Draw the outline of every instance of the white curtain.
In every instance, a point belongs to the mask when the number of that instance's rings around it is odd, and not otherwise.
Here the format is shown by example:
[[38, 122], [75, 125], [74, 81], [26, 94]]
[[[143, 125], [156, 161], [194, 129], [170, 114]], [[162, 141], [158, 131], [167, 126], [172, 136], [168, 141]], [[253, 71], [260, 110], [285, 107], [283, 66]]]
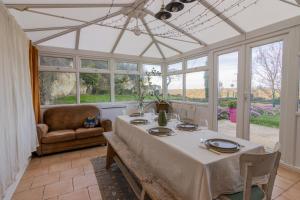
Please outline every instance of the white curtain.
[[29, 61], [29, 42], [25, 34], [4, 6], [0, 0], [0, 197], [3, 197], [5, 191], [15, 180], [17, 174], [26, 167], [27, 163], [32, 151], [36, 149], [37, 143], [35, 123], [32, 101], [30, 80]]

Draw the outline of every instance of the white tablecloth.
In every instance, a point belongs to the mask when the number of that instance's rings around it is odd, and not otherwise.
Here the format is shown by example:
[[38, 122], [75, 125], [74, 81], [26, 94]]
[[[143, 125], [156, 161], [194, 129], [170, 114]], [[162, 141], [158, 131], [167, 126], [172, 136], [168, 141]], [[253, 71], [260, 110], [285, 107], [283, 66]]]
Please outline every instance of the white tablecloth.
[[[176, 131], [176, 135], [167, 137], [158, 137], [148, 134], [147, 129], [157, 126], [157, 122], [154, 122], [153, 118], [150, 114], [146, 114], [144, 118], [148, 119], [152, 123], [145, 125], [136, 126], [129, 123], [134, 118], [127, 116], [119, 116], [116, 121], [115, 126], [115, 133], [128, 145], [130, 149], [143, 159], [153, 170], [156, 175], [163, 179], [186, 200], [210, 200], [224, 193], [230, 193], [243, 190], [242, 181], [240, 176], [239, 161], [239, 156], [243, 153], [247, 152], [258, 153], [263, 151], [263, 147], [245, 140], [234, 138], [215, 132], [207, 130], [192, 132], [187, 132], [175, 130], [176, 124], [176, 120], [169, 122], [167, 127], [171, 128]], [[201, 143], [201, 139], [208, 139], [210, 138], [224, 138], [233, 140], [244, 146], [239, 152], [232, 154], [224, 154], [218, 155], [207, 150]]]

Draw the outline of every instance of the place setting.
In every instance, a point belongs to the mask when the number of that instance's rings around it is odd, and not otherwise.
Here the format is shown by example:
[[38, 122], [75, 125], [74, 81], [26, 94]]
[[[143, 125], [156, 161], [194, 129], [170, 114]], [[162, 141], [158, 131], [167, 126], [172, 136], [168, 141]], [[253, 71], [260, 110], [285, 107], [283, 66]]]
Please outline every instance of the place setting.
[[220, 155], [223, 153], [235, 153], [239, 151], [243, 146], [238, 143], [231, 140], [218, 138], [206, 139], [201, 138], [199, 142], [205, 146], [201, 146], [199, 147], [204, 148], [212, 152], [213, 153]]

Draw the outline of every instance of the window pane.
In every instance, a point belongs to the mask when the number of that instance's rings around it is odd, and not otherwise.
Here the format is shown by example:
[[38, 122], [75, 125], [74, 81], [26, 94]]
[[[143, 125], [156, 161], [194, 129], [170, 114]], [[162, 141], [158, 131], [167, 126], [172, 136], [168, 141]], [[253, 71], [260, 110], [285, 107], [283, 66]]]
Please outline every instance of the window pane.
[[115, 97], [116, 101], [131, 101], [136, 100], [137, 91], [139, 83], [138, 77], [140, 76], [136, 75], [126, 75], [116, 74], [115, 77]]
[[182, 100], [183, 92], [183, 75], [181, 74], [179, 75], [177, 75], [167, 76], [167, 85], [168, 95], [168, 99], [173, 100]]
[[83, 103], [89, 103], [104, 102], [108, 102], [111, 100], [110, 85], [110, 74], [88, 73], [80, 73], [80, 102]]
[[144, 73], [148, 72], [152, 72], [153, 70], [157, 72], [161, 73], [161, 67], [162, 66], [158, 65], [144, 64], [143, 67], [143, 71]]
[[170, 72], [182, 70], [182, 62], [178, 62], [180, 63], [176, 63], [174, 64], [168, 65], [168, 72]]
[[117, 63], [117, 70], [124, 70], [128, 71], [126, 70], [133, 71], [138, 71], [138, 65], [135, 63]]
[[86, 68], [101, 69], [108, 69], [108, 61], [100, 60], [95, 60], [85, 59], [81, 59], [81, 68]]
[[207, 66], [208, 62], [208, 60], [206, 56], [205, 57], [201, 57], [196, 59], [190, 60], [187, 61], [187, 67], [188, 69], [193, 68]]
[[145, 100], [156, 100], [155, 94], [156, 95], [161, 96], [162, 94], [162, 77], [160, 76], [149, 76], [149, 80], [147, 75], [146, 77], [145, 75], [144, 79], [144, 83], [148, 89], [147, 96], [146, 94]]
[[209, 90], [208, 86], [209, 82], [208, 72], [206, 71], [201, 71], [203, 72], [187, 73], [186, 76], [186, 97], [188, 101], [201, 102], [208, 102], [208, 96]]
[[40, 83], [40, 94], [41, 104], [43, 105], [64, 104], [75, 104], [76, 102], [76, 77], [75, 73], [71, 73], [51, 72], [41, 72], [39, 73]]
[[71, 58], [56, 57], [46, 56], [40, 56], [40, 64], [41, 66], [58, 67], [73, 67], [73, 59]]

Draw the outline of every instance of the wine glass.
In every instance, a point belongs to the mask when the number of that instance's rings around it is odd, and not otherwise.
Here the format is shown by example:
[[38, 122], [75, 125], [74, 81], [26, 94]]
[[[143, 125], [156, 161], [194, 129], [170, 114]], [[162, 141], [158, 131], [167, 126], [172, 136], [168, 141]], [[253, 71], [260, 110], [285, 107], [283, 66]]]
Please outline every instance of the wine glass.
[[208, 121], [205, 119], [199, 119], [197, 122], [198, 128], [201, 130], [208, 130]]

